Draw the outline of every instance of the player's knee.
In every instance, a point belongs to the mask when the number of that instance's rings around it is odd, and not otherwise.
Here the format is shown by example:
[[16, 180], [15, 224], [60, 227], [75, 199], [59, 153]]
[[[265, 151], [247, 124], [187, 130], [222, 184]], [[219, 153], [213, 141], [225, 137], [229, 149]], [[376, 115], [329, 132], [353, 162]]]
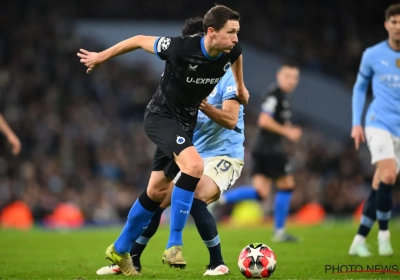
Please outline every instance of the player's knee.
[[286, 176], [277, 180], [276, 184], [278, 188], [278, 189], [283, 190], [293, 190], [295, 186], [295, 184], [293, 176]]
[[165, 198], [166, 199], [168, 192], [169, 189], [167, 188], [148, 188], [147, 190], [147, 194], [149, 197], [151, 199], [155, 201], [164, 202]]
[[194, 159], [186, 161], [180, 166], [179, 166], [181, 171], [193, 177], [199, 178], [202, 176], [204, 169], [204, 165], [203, 161], [200, 156], [199, 159]]
[[198, 192], [196, 187], [195, 198], [196, 198], [206, 203], [207, 205], [212, 203], [218, 200], [220, 196], [221, 193], [219, 189], [218, 190], [218, 191], [211, 193], [212, 192], [202, 191]]
[[270, 194], [270, 190], [267, 188], [256, 188], [256, 190], [258, 197], [259, 200], [265, 200]]
[[396, 171], [394, 170], [386, 170], [381, 172], [381, 177], [380, 175], [381, 182], [385, 183], [383, 184], [391, 185], [395, 184], [397, 176]]

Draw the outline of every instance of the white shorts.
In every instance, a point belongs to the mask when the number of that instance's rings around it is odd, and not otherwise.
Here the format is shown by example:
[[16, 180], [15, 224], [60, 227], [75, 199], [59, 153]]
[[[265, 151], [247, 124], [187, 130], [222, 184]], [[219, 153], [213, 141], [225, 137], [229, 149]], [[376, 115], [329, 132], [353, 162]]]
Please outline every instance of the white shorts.
[[[240, 176], [244, 163], [242, 160], [236, 158], [232, 158], [225, 156], [218, 156], [216, 157], [204, 158], [204, 170], [203, 174], [211, 178], [216, 184], [220, 188], [221, 194], [232, 186]], [[180, 171], [175, 178], [174, 181], [175, 183], [180, 176]]]
[[386, 159], [393, 159], [396, 161], [397, 169], [398, 174], [400, 167], [400, 137], [396, 137], [386, 130], [374, 127], [365, 127], [365, 133], [367, 142], [371, 155], [371, 159], [372, 165], [379, 161]]

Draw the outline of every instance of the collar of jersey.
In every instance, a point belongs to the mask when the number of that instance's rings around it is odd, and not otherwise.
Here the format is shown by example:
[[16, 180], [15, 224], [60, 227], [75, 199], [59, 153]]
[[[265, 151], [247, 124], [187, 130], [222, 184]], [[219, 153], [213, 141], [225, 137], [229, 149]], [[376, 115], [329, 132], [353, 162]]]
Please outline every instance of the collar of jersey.
[[390, 46], [389, 41], [390, 40], [387, 40], [385, 41], [388, 48], [395, 52], [399, 53], [400, 51], [399, 50], [395, 50]]
[[218, 56], [212, 57], [207, 53], [204, 43], [204, 37], [202, 37], [200, 43], [201, 49], [203, 54], [207, 59], [211, 60], [215, 60], [219, 58], [222, 54], [221, 52]]

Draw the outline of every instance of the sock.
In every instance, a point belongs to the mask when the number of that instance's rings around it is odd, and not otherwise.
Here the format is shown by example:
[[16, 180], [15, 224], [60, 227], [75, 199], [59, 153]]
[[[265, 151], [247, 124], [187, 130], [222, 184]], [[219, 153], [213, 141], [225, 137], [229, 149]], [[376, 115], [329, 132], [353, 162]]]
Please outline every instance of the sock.
[[277, 193], [275, 198], [274, 213], [275, 231], [283, 231], [285, 226], [285, 223], [289, 213], [290, 207], [291, 198], [292, 194], [292, 190], [279, 190]]
[[132, 245], [130, 251], [130, 255], [139, 258], [146, 247], [148, 243], [151, 238], [156, 232], [159, 226], [161, 219], [162, 214], [165, 209], [163, 208], [158, 208], [152, 217], [150, 222], [148, 226], [141, 235]]
[[376, 205], [377, 207], [376, 199], [376, 195], [377, 191], [371, 188], [371, 192], [368, 198], [365, 202], [363, 208], [363, 213], [361, 219], [359, 228], [357, 234], [364, 237], [367, 237], [376, 220]]
[[167, 245], [167, 249], [173, 246], [178, 245], [183, 245], [182, 238], [182, 232], [188, 218], [189, 213], [191, 208], [194, 196], [194, 192], [200, 178], [196, 178], [182, 172], [181, 175], [177, 181], [172, 192], [171, 201], [171, 213], [170, 230], [170, 234], [169, 239]]
[[147, 190], [144, 191], [135, 202], [129, 212], [127, 221], [120, 235], [114, 243], [115, 250], [120, 254], [129, 252], [133, 242], [139, 237], [149, 224], [152, 217], [154, 213], [159, 207], [160, 203], [150, 199], [147, 194]]
[[388, 185], [381, 182], [379, 185], [379, 189], [377, 190], [376, 199], [377, 206], [376, 207], [376, 215], [379, 225], [379, 230], [388, 230], [388, 223], [391, 216], [392, 204], [392, 185]]
[[210, 258], [210, 265], [214, 264], [215, 265], [224, 264], [221, 251], [220, 239], [218, 234], [216, 222], [214, 218], [207, 208], [207, 204], [204, 202], [196, 198], [194, 198], [191, 210], [190, 212], [195, 222], [198, 231], [209, 252]]
[[239, 202], [245, 200], [261, 200], [261, 198], [258, 194], [256, 190], [251, 186], [242, 186], [230, 190], [224, 193], [222, 197], [222, 201], [226, 203], [234, 203]]

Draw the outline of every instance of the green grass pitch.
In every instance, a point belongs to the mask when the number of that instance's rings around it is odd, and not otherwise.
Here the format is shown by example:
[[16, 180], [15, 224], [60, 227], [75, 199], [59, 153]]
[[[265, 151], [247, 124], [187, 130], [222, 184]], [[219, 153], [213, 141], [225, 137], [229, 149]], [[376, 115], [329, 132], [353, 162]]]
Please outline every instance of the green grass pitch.
[[[358, 226], [349, 222], [330, 222], [322, 225], [309, 227], [289, 226], [290, 232], [302, 237], [303, 241], [298, 244], [279, 244], [271, 242], [271, 226], [267, 225], [256, 228], [235, 228], [224, 226], [219, 227], [224, 258], [231, 271], [230, 275], [218, 277], [203, 277], [205, 267], [208, 263], [208, 253], [193, 225], [188, 225], [184, 231], [184, 256], [188, 264], [185, 270], [170, 268], [166, 265], [162, 265], [161, 256], [168, 238], [168, 228], [163, 226], [150, 242], [142, 257], [143, 272], [139, 279], [202, 279], [206, 278], [219, 279], [245, 279], [238, 270], [237, 259], [239, 253], [243, 247], [250, 243], [261, 242], [270, 246], [277, 255], [277, 269], [270, 279], [400, 279], [400, 274], [378, 273], [354, 273], [332, 274], [332, 271], [326, 271], [326, 266], [342, 266], [342, 270], [351, 269], [349, 265], [361, 265], [364, 269], [381, 268], [377, 265], [384, 265], [392, 270], [400, 269], [400, 221], [391, 222], [392, 243], [395, 253], [394, 257], [381, 257], [377, 255], [377, 249], [376, 240], [377, 232], [376, 225], [369, 237], [368, 241], [374, 254], [371, 258], [363, 259], [347, 256], [350, 243]], [[39, 229], [23, 232], [8, 230], [0, 230], [0, 279], [126, 279], [124, 276], [98, 276], [94, 273], [99, 267], [109, 264], [104, 258], [104, 252], [107, 246], [115, 240], [119, 233], [120, 228], [89, 228], [73, 231], [55, 231]]]

